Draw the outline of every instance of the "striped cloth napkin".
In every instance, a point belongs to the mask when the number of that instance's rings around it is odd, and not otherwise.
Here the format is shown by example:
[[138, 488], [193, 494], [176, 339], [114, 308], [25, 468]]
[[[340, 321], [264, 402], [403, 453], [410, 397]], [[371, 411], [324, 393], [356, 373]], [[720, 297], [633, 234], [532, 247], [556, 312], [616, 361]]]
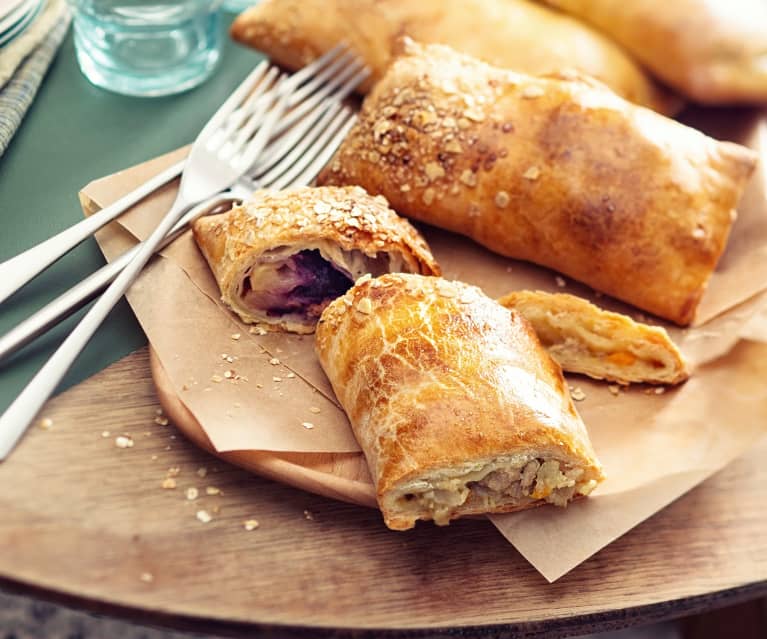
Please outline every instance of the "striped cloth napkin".
[[36, 94], [42, 80], [69, 27], [70, 16], [64, 0], [47, 0], [46, 7], [23, 34], [0, 49], [0, 156], [3, 154]]

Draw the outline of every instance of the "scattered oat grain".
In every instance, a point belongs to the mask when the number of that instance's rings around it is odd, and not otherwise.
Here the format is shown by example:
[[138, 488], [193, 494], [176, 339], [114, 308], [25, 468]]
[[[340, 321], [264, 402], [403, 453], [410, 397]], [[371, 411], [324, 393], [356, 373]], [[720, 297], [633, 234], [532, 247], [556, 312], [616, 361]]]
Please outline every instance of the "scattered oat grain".
[[528, 99], [532, 99], [537, 98], [543, 96], [545, 92], [542, 87], [535, 85], [528, 85], [523, 89], [522, 93], [522, 97]]
[[195, 487], [190, 487], [185, 490], [186, 499], [190, 501], [196, 500], [199, 495], [199, 490]]
[[219, 383], [223, 381], [223, 379], [220, 375], [216, 374], [215, 374], [211, 377], [211, 381], [215, 383]]
[[321, 410], [319, 407], [310, 407], [309, 409], [311, 413], [318, 414], [322, 411]]
[[213, 486], [207, 486], [205, 490], [206, 494], [211, 496], [220, 495], [222, 491], [218, 488]]
[[130, 448], [134, 446], [134, 442], [132, 438], [125, 436], [120, 435], [115, 438], [115, 443], [116, 447], [123, 449]]
[[42, 429], [46, 430], [50, 430], [53, 426], [54, 422], [51, 418], [46, 417], [39, 420], [39, 427]]
[[356, 305], [356, 310], [364, 314], [368, 314], [372, 313], [373, 308], [372, 307], [372, 303], [369, 297], [364, 297], [358, 301]]
[[528, 180], [533, 181], [537, 180], [540, 175], [540, 169], [536, 166], [532, 166], [527, 169], [523, 175], [524, 178]]
[[167, 477], [162, 481], [161, 486], [164, 489], [174, 489], [178, 486], [176, 480], [170, 477]]
[[502, 190], [497, 192], [495, 196], [495, 203], [498, 208], [506, 208], [510, 202], [510, 198], [507, 192]]
[[254, 519], [249, 519], [245, 521], [244, 520], [243, 525], [246, 531], [252, 531], [259, 527], [260, 524], [259, 524], [258, 520]]

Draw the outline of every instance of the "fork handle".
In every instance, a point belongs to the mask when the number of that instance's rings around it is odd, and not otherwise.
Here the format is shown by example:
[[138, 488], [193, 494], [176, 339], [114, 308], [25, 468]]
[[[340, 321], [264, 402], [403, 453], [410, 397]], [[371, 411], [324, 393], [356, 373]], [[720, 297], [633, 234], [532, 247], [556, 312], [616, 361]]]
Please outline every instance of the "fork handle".
[[162, 172], [106, 208], [12, 258], [0, 263], [0, 304], [33, 278], [77, 245], [139, 201], [179, 175], [183, 168], [185, 161], [180, 161]]
[[[107, 264], [52, 301], [8, 332], [0, 338], [0, 364], [11, 355], [87, 304], [108, 286], [139, 251], [140, 245], [137, 244], [113, 261]], [[191, 222], [202, 215], [223, 205], [242, 200], [240, 198], [225, 194], [211, 199], [192, 209], [181, 219], [156, 249], [158, 251], [173, 241], [184, 231]]]
[[84, 347], [115, 305], [131, 285], [162, 241], [165, 236], [177, 222], [188, 205], [180, 196], [169, 212], [162, 220], [147, 240], [141, 244], [135, 256], [99, 299], [94, 304], [74, 329], [8, 408], [0, 418], [0, 461], [4, 460], [14, 447], [44, 404], [51, 395]]

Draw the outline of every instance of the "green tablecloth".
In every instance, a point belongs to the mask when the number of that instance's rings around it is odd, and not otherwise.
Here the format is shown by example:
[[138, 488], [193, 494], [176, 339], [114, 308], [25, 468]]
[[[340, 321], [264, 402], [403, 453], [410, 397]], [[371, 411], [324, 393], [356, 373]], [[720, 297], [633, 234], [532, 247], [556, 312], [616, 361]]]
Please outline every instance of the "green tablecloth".
[[[228, 38], [216, 73], [206, 83], [188, 93], [164, 98], [131, 98], [110, 93], [90, 85], [78, 70], [70, 31], [21, 126], [0, 162], [0, 262], [79, 220], [82, 215], [77, 196], [79, 189], [92, 180], [141, 162], [191, 142], [203, 124], [262, 56], [231, 43]], [[90, 239], [0, 306], [0, 333], [4, 332], [104, 263], [96, 242]], [[64, 380], [61, 389], [77, 383], [144, 344], [146, 340], [125, 300], [120, 302]], [[0, 410], [9, 404], [74, 325], [75, 317], [71, 318], [0, 366]], [[232, 17], [225, 14], [225, 27]]]

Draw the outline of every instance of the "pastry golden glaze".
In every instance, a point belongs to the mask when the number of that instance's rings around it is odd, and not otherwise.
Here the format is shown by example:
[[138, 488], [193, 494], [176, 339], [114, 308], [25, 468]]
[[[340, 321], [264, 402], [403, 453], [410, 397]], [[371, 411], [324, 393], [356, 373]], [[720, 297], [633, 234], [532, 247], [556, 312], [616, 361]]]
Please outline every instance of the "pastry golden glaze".
[[548, 502], [563, 506], [576, 496], [588, 494], [603, 477], [586, 430], [571, 401], [560, 368], [544, 350], [526, 320], [487, 297], [476, 287], [435, 277], [389, 273], [376, 279], [362, 278], [346, 294], [329, 305], [318, 323], [315, 344], [320, 361], [347, 415], [366, 458], [376, 487], [378, 502], [388, 528], [399, 530], [413, 528], [417, 519], [432, 519], [441, 526], [462, 515], [520, 510]]
[[689, 324], [726, 243], [741, 193], [756, 164], [756, 154], [743, 146], [715, 140], [677, 122], [625, 101], [595, 81], [570, 74], [534, 78], [498, 69], [438, 45], [422, 47], [411, 42], [407, 54], [397, 60], [365, 100], [358, 121], [331, 162], [318, 177], [319, 184], [361, 184], [369, 193], [383, 194], [397, 212], [468, 236], [497, 253], [550, 267], [645, 310], [683, 325]]
[[574, 15], [595, 26], [622, 46], [656, 75], [682, 94], [699, 102], [713, 104], [767, 102], [767, 3], [761, 0], [590, 0], [545, 0], [550, 4]]
[[619, 47], [596, 30], [569, 16], [524, 0], [265, 0], [238, 16], [231, 28], [232, 38], [266, 53], [271, 59], [291, 69], [298, 69], [339, 43], [346, 42], [364, 59], [373, 72], [371, 79], [363, 88], [367, 89], [382, 76], [398, 47], [397, 41], [403, 34], [423, 43], [441, 43], [500, 67], [535, 74], [573, 68], [598, 78], [627, 99], [665, 113], [677, 111], [681, 102], [660, 87]]
[[594, 378], [623, 383], [679, 384], [690, 376], [684, 358], [663, 328], [636, 322], [626, 315], [607, 311], [581, 298], [567, 294], [556, 294], [526, 290], [513, 292], [497, 300], [501, 305], [517, 311], [531, 324], [542, 344], [565, 371], [584, 374]]
[[193, 224], [194, 236], [218, 283], [223, 301], [247, 323], [261, 322], [296, 333], [311, 333], [322, 311], [331, 300], [343, 294], [357, 278], [367, 273], [378, 275], [392, 271], [439, 274], [439, 268], [420, 234], [406, 221], [389, 208], [384, 198], [370, 196], [360, 187], [302, 187], [279, 192], [258, 191], [243, 205], [221, 214], [200, 218]]

